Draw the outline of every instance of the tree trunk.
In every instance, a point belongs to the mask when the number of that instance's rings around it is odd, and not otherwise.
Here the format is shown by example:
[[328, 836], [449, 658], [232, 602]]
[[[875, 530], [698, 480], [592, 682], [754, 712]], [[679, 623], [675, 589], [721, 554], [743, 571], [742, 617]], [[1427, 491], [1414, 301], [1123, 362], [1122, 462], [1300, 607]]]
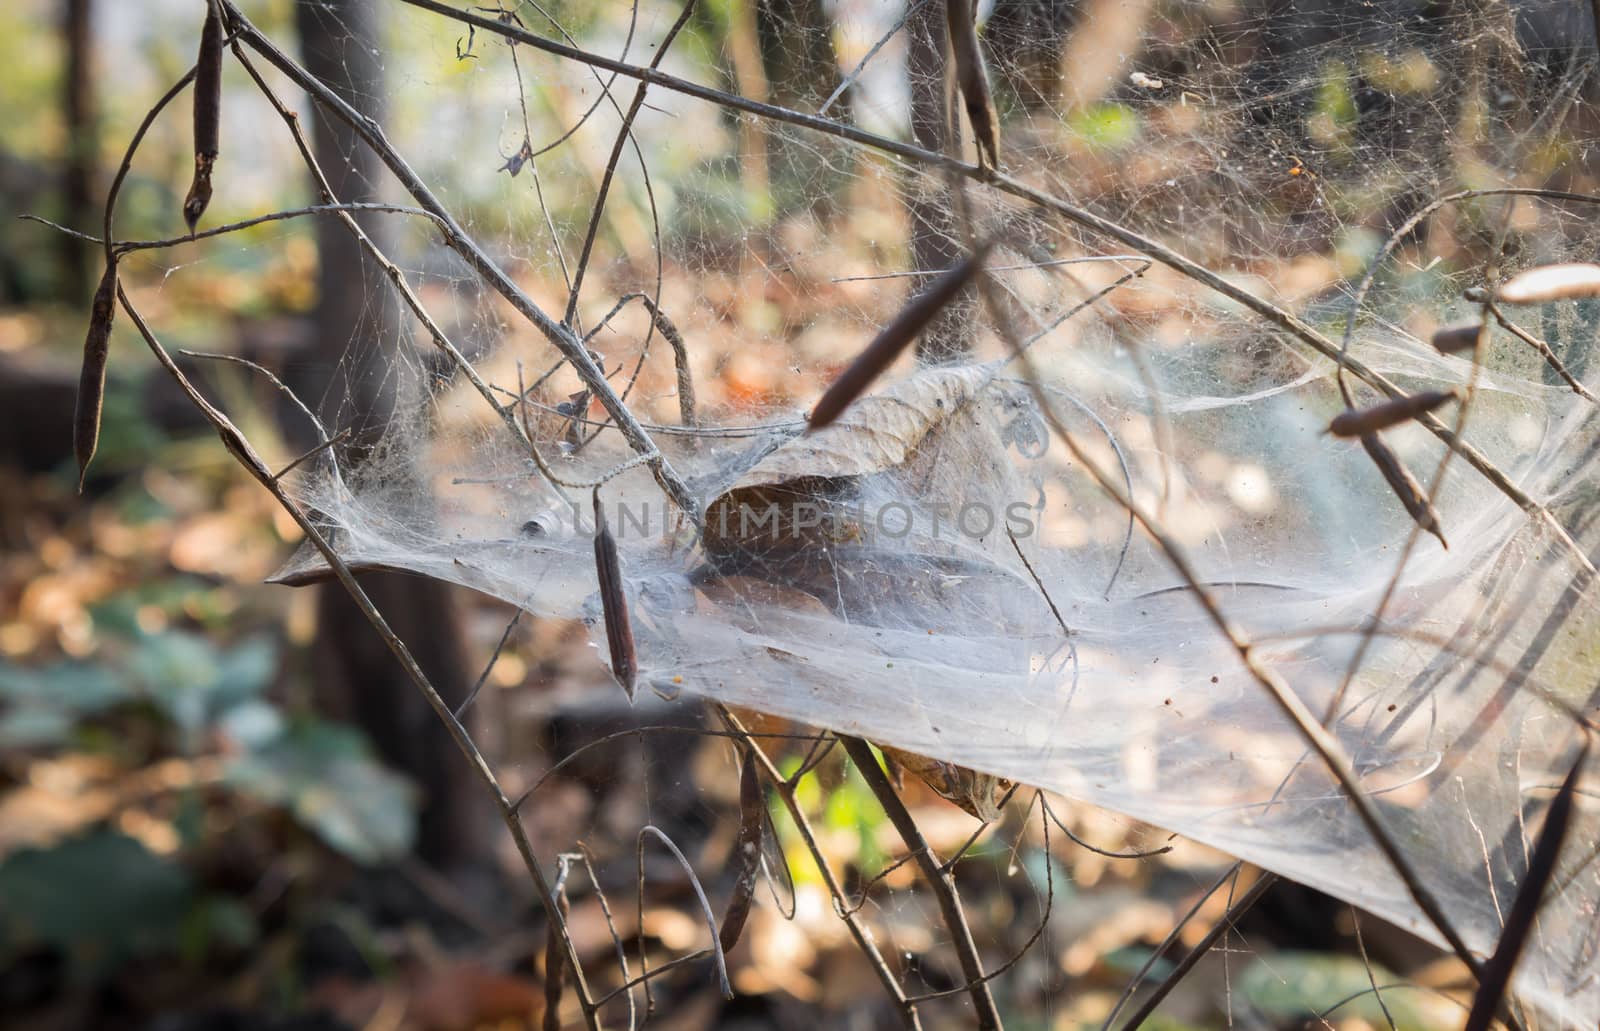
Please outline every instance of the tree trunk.
[[[911, 127], [913, 142], [927, 150], [943, 152], [959, 144], [948, 101], [946, 70], [946, 17], [942, 1], [925, 2], [908, 20], [905, 29], [908, 41], [907, 71], [911, 102]], [[945, 180], [937, 174], [913, 170], [906, 181], [913, 267], [919, 271], [941, 271], [957, 263], [962, 253], [953, 197]], [[970, 354], [978, 297], [970, 286], [942, 309], [917, 343], [916, 355], [921, 364], [940, 364], [960, 361]]]
[[[458, 869], [484, 857], [486, 809], [444, 727], [342, 588], [332, 584], [319, 587], [314, 667], [318, 697], [333, 715], [361, 725], [383, 759], [416, 782], [422, 793], [417, 854], [438, 867]], [[301, 397], [320, 401], [321, 415], [330, 432], [349, 428], [352, 442], [341, 460], [357, 471], [398, 405], [422, 402], [406, 395], [398, 350], [406, 346], [398, 304], [384, 274], [336, 219], [316, 220], [319, 259], [316, 339], [291, 372], [291, 383]], [[295, 10], [306, 67], [358, 110], [381, 121], [384, 90], [376, 6], [371, 0], [299, 0]], [[464, 697], [472, 678], [454, 590], [440, 582], [394, 574], [362, 575], [362, 585], [445, 699], [452, 705]], [[314, 152], [340, 201], [378, 201], [383, 166], [345, 124], [318, 111], [314, 120]], [[383, 215], [356, 216], [379, 247], [386, 246]]]
[[[754, 4], [758, 44], [770, 101], [784, 107], [815, 113], [839, 80], [839, 68], [832, 37], [832, 24], [820, 0], [745, 0]], [[766, 127], [767, 157], [776, 218], [806, 207], [823, 219], [838, 213], [838, 198], [848, 186], [850, 162], [840, 159], [845, 147], [837, 141], [810, 134], [798, 134], [772, 123]]]

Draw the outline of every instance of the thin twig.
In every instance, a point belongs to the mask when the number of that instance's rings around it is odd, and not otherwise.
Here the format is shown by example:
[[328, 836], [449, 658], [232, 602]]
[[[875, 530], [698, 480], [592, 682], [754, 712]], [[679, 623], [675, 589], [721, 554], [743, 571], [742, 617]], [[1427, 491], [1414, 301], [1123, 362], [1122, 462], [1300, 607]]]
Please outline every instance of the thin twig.
[[[670, 837], [652, 824], [647, 824], [640, 830], [637, 840], [639, 899], [642, 908], [644, 893], [644, 843], [646, 834], [655, 837], [671, 852], [687, 875], [691, 887], [700, 905], [710, 932], [720, 991], [725, 999], [733, 999], [733, 991], [728, 977], [725, 957], [720, 944], [715, 914], [692, 866]], [[641, 944], [641, 972], [647, 970], [643, 965], [643, 949]]]
[[743, 745], [752, 750], [757, 762], [789, 812], [826, 886], [836, 911], [896, 1007], [904, 1027], [908, 1029], [921, 1029], [920, 1020], [914, 1003], [910, 1002], [876, 944], [853, 912], [848, 910], [845, 896], [837, 877], [817, 841], [815, 833], [795, 793], [796, 784], [786, 779], [768, 755], [756, 745], [753, 737], [726, 705], [716, 704], [716, 711], [726, 726], [744, 738]]
[[[448, 337], [420, 300], [403, 272], [377, 245], [349, 212], [339, 212], [338, 217], [350, 235], [375, 263], [381, 267], [405, 304], [426, 330], [431, 341], [449, 360], [453, 369], [465, 376], [494, 411], [520, 447], [529, 449], [541, 471], [552, 484], [557, 494], [570, 504], [572, 500], [507, 408], [496, 401], [492, 391], [465, 356]], [[330, 183], [301, 128], [298, 114], [284, 102], [259, 73], [242, 48], [236, 42], [232, 48], [236, 59], [255, 83], [258, 89], [284, 122], [326, 206], [336, 205], [338, 201]]]
[[[1119, 263], [1131, 261], [1141, 262], [1146, 270], [1151, 265], [1150, 259], [1138, 254], [1120, 254], [1116, 255], [1091, 255], [1012, 265], [988, 266], [986, 270], [990, 273], [1012, 271], [1040, 270], [1069, 265], [1093, 263]], [[830, 278], [827, 282], [834, 284], [891, 280], [906, 278], [925, 278], [938, 275], [943, 271], [938, 269], [914, 269], [893, 272]], [[1127, 280], [1123, 279], [1118, 281], [1116, 286]]]
[[1194, 902], [1184, 915], [1176, 921], [1162, 942], [1148, 954], [1146, 960], [1133, 975], [1101, 1025], [1101, 1031], [1110, 1031], [1119, 1013], [1135, 995], [1145, 978], [1164, 954], [1178, 941], [1183, 931], [1198, 914], [1206, 901], [1240, 872], [1244, 865], [1242, 861], [1236, 861], [1221, 874]]
[[[603, 887], [595, 871], [592, 857], [586, 844], [581, 840], [576, 843], [577, 853], [582, 862], [599, 906], [616, 954], [620, 975], [626, 983], [630, 977], [625, 947], [619, 933]], [[636, 1027], [637, 1013], [632, 991], [628, 993], [629, 1013], [628, 1029], [632, 1031]], [[614, 996], [609, 993], [595, 1002], [597, 1008]]]
[[[438, 0], [398, 0], [403, 3], [533, 46], [553, 55], [602, 68], [708, 102], [849, 141], [910, 161], [986, 184], [1000, 192], [1033, 203], [1093, 232], [1111, 237], [1240, 304], [1389, 397], [1401, 396], [1402, 391], [1394, 382], [1349, 355], [1304, 320], [1152, 238], [1006, 174], [899, 140], [890, 139], [837, 121], [754, 100], [665, 73], [562, 44], [448, 6]], [[1444, 423], [1427, 415], [1418, 422], [1458, 452], [1499, 491], [1530, 515], [1543, 519], [1573, 559], [1594, 576], [1597, 572], [1586, 554], [1548, 510], [1519, 487], [1502, 469], [1472, 445], [1453, 437]], [[1453, 195], [1451, 199], [1500, 193], [1600, 204], [1600, 196], [1529, 188], [1506, 188]]]
[[1122, 1031], [1134, 1031], [1141, 1027], [1170, 992], [1213, 946], [1261, 897], [1278, 879], [1274, 874], [1263, 872], [1247, 892], [1233, 903], [1223, 916], [1183, 958], [1142, 1003], [1122, 1026]]
[[347, 427], [334, 437], [319, 443], [295, 458], [279, 471], [272, 476], [275, 481], [279, 481], [304, 462], [330, 449], [350, 436], [350, 431]]
[[577, 747], [548, 768], [509, 805], [514, 811], [518, 810], [555, 774], [590, 750], [602, 746], [619, 739], [647, 733], [682, 734], [700, 737], [727, 737], [742, 743], [758, 738], [811, 740], [814, 735], [753, 732], [740, 730], [723, 732], [699, 727], [690, 727], [668, 724], [640, 726], [610, 733]]
[[512, 634], [518, 625], [524, 610], [519, 606], [507, 624], [491, 656], [482, 672], [463, 700], [454, 711], [455, 718], [460, 720], [473, 703], [491, 674]]
[[712, 954], [716, 950], [704, 948], [667, 961], [635, 977], [628, 979], [596, 1000], [597, 1004], [604, 1004], [628, 991], [631, 999], [631, 989], [642, 985], [678, 967], [687, 965]]
[[1544, 360], [1570, 387], [1577, 394], [1592, 403], [1600, 402], [1581, 382], [1576, 379], [1546, 342], [1530, 333], [1505, 315], [1492, 299], [1487, 299], [1485, 303], [1499, 325], [1539, 353]]
[[626, 304], [633, 300], [639, 300], [646, 308], [654, 325], [673, 349], [681, 420], [684, 427], [696, 427], [696, 395], [691, 373], [685, 341], [675, 325], [650, 295], [640, 292], [624, 294], [608, 314], [583, 339], [586, 344], [617, 315]]
[[[1261, 686], [1317, 754], [1351, 802], [1353, 809], [1417, 906], [1459, 958], [1478, 976], [1483, 962], [1471, 951], [1390, 831], [1355, 772], [1342, 744], [1322, 725], [1280, 675], [1260, 660], [1249, 637], [1224, 613], [1217, 598], [1208, 590], [1178, 540], [1132, 496], [1126, 493], [1074, 437], [1049, 404], [1044, 391], [1035, 387], [1035, 395], [1043, 414], [1076, 459], [1106, 493], [1131, 513], [1164, 553], [1176, 572], [1189, 584], [1207, 617], [1231, 646], [1252, 678]], [[1006, 336], [1015, 349], [1017, 339], [999, 306], [990, 305]], [[1018, 352], [1030, 382], [1037, 384], [1040, 378], [1027, 351]]]
[[[162, 249], [230, 234], [268, 223], [292, 219], [314, 214], [364, 211], [412, 215], [438, 221], [432, 213], [416, 207], [372, 202], [344, 202], [322, 204], [277, 211], [181, 236], [160, 239], [112, 241], [112, 250], [119, 254], [158, 249]], [[20, 219], [44, 225], [77, 239], [99, 245], [104, 243], [102, 238], [74, 230], [37, 215], [23, 214]]]
[[1061, 614], [1059, 609], [1035, 569], [1022, 550], [1015, 535], [1007, 526], [1006, 533], [1015, 553], [1024, 566], [1046, 603], [1064, 635], [1071, 636], [1073, 633]]
[[938, 903], [966, 980], [965, 987], [973, 1002], [979, 1027], [988, 1031], [1001, 1028], [1002, 1024], [968, 925], [952, 875], [941, 870], [939, 860], [889, 782], [870, 746], [860, 737], [840, 735], [839, 739], [916, 861]]
[[[591, 212], [585, 236], [576, 265], [565, 314], [562, 321], [565, 326], [572, 327], [583, 283], [610, 189], [624, 146], [632, 137], [632, 125], [643, 105], [649, 84], [642, 81], [637, 87], [628, 111], [624, 114], [622, 123], [607, 161]], [[677, 36], [690, 19], [695, 6], [695, 0], [686, 0], [681, 11], [657, 47], [648, 68], [656, 70]]]
[[831, 108], [846, 91], [855, 83], [866, 67], [890, 40], [903, 29], [907, 22], [931, 0], [917, 0], [909, 4], [896, 22], [878, 41], [873, 44], [851, 72], [845, 76], [820, 107], [817, 114], [825, 117]]
[[[199, 393], [144, 321], [123, 290], [117, 292], [122, 307], [158, 361], [222, 438], [224, 446], [293, 518], [445, 726], [454, 743], [494, 801], [542, 901], [552, 898], [550, 886], [519, 820], [488, 763], [419, 665], [404, 642], [397, 636], [315, 522], [282, 488], [234, 424]], [[593, 1031], [600, 1031], [601, 1024], [585, 980], [576, 947], [558, 910], [552, 910], [547, 915], [559, 924], [566, 954], [583, 1007], [586, 1024]]]
[[[1042, 937], [1048, 927], [1054, 904], [1054, 865], [1051, 859], [1049, 832], [1049, 821], [1042, 817], [1044, 866], [1047, 889], [1046, 899], [1040, 914], [1039, 922], [1029, 937], [1009, 959], [984, 975], [984, 981], [992, 981], [1012, 969]], [[953, 988], [912, 997], [912, 1002], [922, 1002], [952, 996], [966, 989], [964, 985]], [[1036, 791], [1036, 798], [1042, 801], [1042, 794]]]
[[[702, 521], [698, 500], [608, 383], [604, 375], [569, 327], [550, 318], [459, 225], [420, 177], [389, 142], [379, 123], [357, 111], [256, 29], [231, 0], [221, 0], [245, 42], [349, 126], [366, 143], [421, 206], [438, 217], [445, 240], [485, 282], [489, 284], [561, 352], [616, 423], [624, 437], [637, 453], [650, 455], [648, 462], [663, 490], [698, 529]], [[490, 22], [503, 36], [513, 31], [510, 27]]]
[[[986, 832], [1002, 824], [998, 819], [982, 822], [940, 867], [942, 872], [952, 873], [956, 867], [966, 856]], [[1021, 788], [1020, 784], [1012, 783], [995, 803], [995, 809], [1001, 813]], [[1023, 821], [1033, 805], [1030, 801], [1029, 810], [1024, 812]]]
[[1361, 927], [1360, 912], [1353, 905], [1349, 909], [1356, 945], [1374, 997], [1378, 1004], [1390, 1031], [1397, 1031], [1396, 1023], [1377, 983], [1375, 972], [1367, 952]]
[[1102, 848], [1086, 841], [1073, 832], [1053, 811], [1048, 805], [1048, 801], [1041, 798], [1046, 814], [1067, 837], [1080, 847], [1103, 857], [1115, 859], [1146, 859], [1170, 853], [1173, 849], [1172, 845], [1164, 845], [1154, 849], [1119, 851]]
[[303, 400], [276, 375], [256, 362], [237, 356], [219, 352], [202, 352], [184, 349], [179, 349], [177, 353], [189, 358], [229, 362], [245, 366], [261, 375], [288, 398], [307, 418], [317, 435], [320, 442], [327, 443], [330, 437], [322, 421]]

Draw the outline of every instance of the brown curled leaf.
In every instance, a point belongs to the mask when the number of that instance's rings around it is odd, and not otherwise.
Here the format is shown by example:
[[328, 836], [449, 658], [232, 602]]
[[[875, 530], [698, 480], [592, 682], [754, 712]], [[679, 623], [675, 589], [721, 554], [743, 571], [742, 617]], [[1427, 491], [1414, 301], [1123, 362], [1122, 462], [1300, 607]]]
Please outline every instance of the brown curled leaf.
[[1442, 327], [1434, 332], [1431, 339], [1432, 346], [1442, 354], [1452, 354], [1475, 349], [1484, 335], [1486, 327], [1483, 322], [1476, 320], [1469, 322]]
[[1589, 743], [1586, 737], [1576, 760], [1550, 805], [1523, 878], [1504, 923], [1500, 938], [1493, 953], [1483, 967], [1473, 1005], [1463, 1031], [1487, 1031], [1500, 1006], [1541, 904], [1545, 890], [1554, 876], [1560, 853], [1569, 829], [1581, 773], [1589, 754]]
[[1362, 445], [1377, 466], [1387, 482], [1418, 526], [1437, 537], [1442, 545], [1448, 550], [1448, 544], [1442, 532], [1437, 512], [1426, 494], [1397, 456], [1374, 432], [1360, 436]]
[[[544, 1031], [560, 1031], [561, 1025], [560, 1010], [564, 982], [565, 958], [559, 922], [552, 913], [548, 924], [545, 951], [544, 1011], [541, 1026]], [[570, 911], [570, 904], [563, 888], [558, 886], [556, 892], [556, 905], [563, 921]]]
[[738, 942], [752, 905], [758, 873], [761, 866], [761, 842], [765, 818], [765, 799], [753, 754], [747, 751], [743, 758], [740, 777], [740, 824], [734, 854], [735, 883], [719, 929], [719, 942], [724, 953], [729, 953]]
[[885, 771], [892, 785], [899, 791], [903, 791], [905, 784], [904, 769], [895, 756], [895, 749], [880, 749], [883, 755]]
[[194, 86], [194, 176], [183, 206], [184, 219], [191, 234], [195, 232], [198, 224], [212, 197], [212, 172], [220, 148], [220, 107], [224, 33], [218, 4], [212, 0], [207, 0], [207, 13], [202, 29]]
[[1429, 412], [1458, 397], [1454, 390], [1446, 391], [1426, 391], [1404, 396], [1365, 408], [1348, 410], [1338, 415], [1330, 422], [1329, 431], [1339, 437], [1357, 437], [1376, 432], [1414, 419], [1420, 415]]
[[1537, 267], [1523, 271], [1500, 285], [1494, 292], [1494, 299], [1500, 303], [1518, 305], [1537, 304], [1563, 300], [1591, 298], [1600, 296], [1600, 265], [1589, 263], [1564, 263]]
[[634, 642], [616, 542], [608, 526], [597, 490], [593, 498], [596, 532], [594, 546], [601, 601], [612, 671], [631, 700], [634, 695], [637, 666]]
[[940, 760], [880, 744], [879, 748], [886, 759], [913, 773], [936, 793], [969, 814], [987, 823], [999, 818], [1000, 811], [996, 803], [996, 795], [1010, 786], [1004, 779]]
[[74, 417], [74, 448], [80, 475], [78, 489], [82, 492], [87, 469], [97, 449], [103, 405], [110, 336], [114, 320], [118, 279], [117, 265], [114, 260], [108, 264], [93, 298], [90, 322], [86, 336]]
[[928, 288], [908, 302], [894, 318], [840, 375], [817, 402], [809, 418], [808, 432], [818, 430], [830, 424], [919, 336], [936, 314], [952, 301], [978, 274], [992, 246], [992, 241], [984, 241], [969, 255], [935, 278]]
[[946, 0], [947, 25], [957, 84], [982, 157], [991, 168], [998, 168], [998, 122], [976, 29], [976, 10], [973, 0]]

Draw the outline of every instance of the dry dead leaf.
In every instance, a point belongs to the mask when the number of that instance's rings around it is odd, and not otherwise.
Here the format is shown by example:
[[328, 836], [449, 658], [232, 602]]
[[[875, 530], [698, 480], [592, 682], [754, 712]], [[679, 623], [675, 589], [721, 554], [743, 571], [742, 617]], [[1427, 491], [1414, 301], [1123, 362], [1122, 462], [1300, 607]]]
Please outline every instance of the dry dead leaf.
[[913, 773], [939, 795], [985, 823], [999, 818], [1000, 811], [996, 803], [998, 795], [1009, 788], [1010, 781], [953, 764], [883, 745], [878, 746], [887, 758], [891, 758], [904, 769]]

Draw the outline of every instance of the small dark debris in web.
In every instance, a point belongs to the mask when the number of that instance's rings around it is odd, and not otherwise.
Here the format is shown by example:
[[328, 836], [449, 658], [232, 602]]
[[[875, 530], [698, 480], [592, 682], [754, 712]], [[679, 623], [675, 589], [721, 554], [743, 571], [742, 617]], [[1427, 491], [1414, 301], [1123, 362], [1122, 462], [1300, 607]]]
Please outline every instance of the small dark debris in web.
[[509, 173], [511, 177], [516, 177], [523, 168], [525, 164], [533, 158], [533, 154], [530, 141], [525, 137], [518, 151], [511, 156], [499, 170]]

